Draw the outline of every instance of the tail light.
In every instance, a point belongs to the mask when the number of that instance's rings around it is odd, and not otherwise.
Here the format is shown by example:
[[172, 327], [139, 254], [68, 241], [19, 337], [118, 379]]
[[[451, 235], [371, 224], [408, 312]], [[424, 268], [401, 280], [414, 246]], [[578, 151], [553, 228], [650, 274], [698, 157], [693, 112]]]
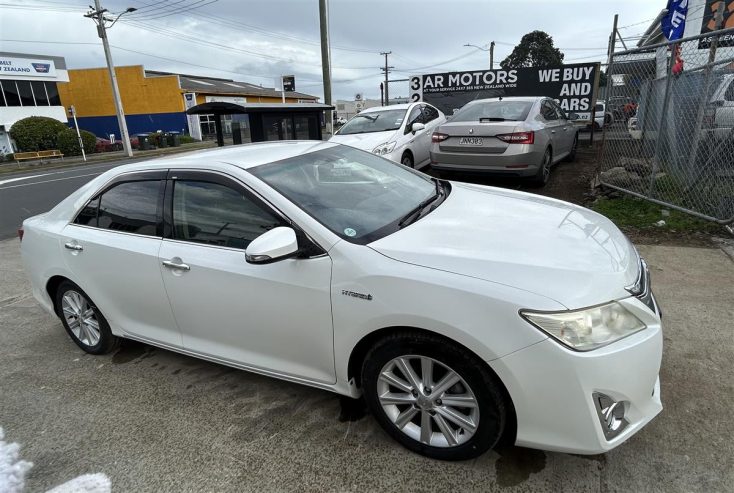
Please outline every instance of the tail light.
[[432, 142], [437, 143], [444, 141], [449, 138], [449, 135], [443, 133], [435, 132], [432, 135]]
[[528, 132], [521, 132], [506, 134], [497, 135], [496, 138], [508, 143], [515, 144], [534, 144], [534, 131]]
[[19, 228], [17, 231], [18, 236], [20, 241], [22, 242], [24, 234], [24, 230], [23, 228]]

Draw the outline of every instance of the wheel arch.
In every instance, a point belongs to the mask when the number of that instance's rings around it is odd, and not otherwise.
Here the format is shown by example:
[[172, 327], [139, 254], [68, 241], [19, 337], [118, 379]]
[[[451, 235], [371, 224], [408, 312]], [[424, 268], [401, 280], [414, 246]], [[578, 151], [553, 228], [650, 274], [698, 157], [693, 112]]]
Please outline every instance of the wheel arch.
[[517, 431], [517, 421], [515, 407], [511, 396], [506, 386], [493, 369], [480, 356], [460, 342], [434, 331], [417, 327], [403, 326], [390, 326], [375, 330], [363, 336], [352, 349], [347, 363], [347, 381], [354, 382], [355, 387], [361, 389], [361, 378], [362, 364], [367, 353], [379, 340], [397, 332], [429, 335], [444, 340], [449, 343], [454, 344], [467, 351], [481, 361], [485, 368], [496, 380], [508, 406], [507, 424], [499, 443], [514, 445]]
[[56, 294], [59, 287], [64, 281], [68, 281], [78, 285], [75, 281], [65, 276], [56, 274], [50, 277], [46, 283], [45, 289], [51, 300], [53, 304], [54, 310], [58, 316], [59, 312], [56, 300]]
[[412, 162], [415, 167], [415, 158], [413, 153], [411, 149], [410, 148], [406, 148], [401, 155], [401, 162], [402, 164], [402, 159], [406, 154], [410, 156]]

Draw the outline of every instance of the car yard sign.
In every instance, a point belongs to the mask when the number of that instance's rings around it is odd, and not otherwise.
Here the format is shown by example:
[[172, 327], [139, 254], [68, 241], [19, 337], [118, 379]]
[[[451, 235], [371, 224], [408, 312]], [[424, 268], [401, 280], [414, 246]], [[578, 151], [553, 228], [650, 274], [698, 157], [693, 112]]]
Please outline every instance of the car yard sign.
[[569, 112], [589, 112], [594, 105], [598, 87], [599, 63], [586, 63], [551, 67], [489, 70], [441, 73], [412, 76], [409, 80], [411, 102], [422, 101], [429, 102], [450, 116], [471, 100], [504, 96], [546, 96], [556, 99], [563, 109]]

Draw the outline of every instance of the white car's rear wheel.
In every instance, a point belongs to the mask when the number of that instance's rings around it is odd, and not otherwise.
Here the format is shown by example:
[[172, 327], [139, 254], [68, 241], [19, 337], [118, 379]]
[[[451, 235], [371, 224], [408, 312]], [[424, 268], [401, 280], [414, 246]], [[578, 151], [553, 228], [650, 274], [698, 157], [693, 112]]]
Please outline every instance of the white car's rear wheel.
[[504, 431], [506, 404], [495, 378], [475, 356], [459, 346], [429, 335], [405, 333], [391, 336], [377, 343], [365, 357], [362, 375], [365, 398], [373, 414], [388, 434], [413, 451], [433, 458], [449, 460], [462, 460], [476, 457], [495, 445]]
[[64, 281], [59, 285], [56, 295], [56, 310], [67, 332], [74, 342], [85, 351], [92, 354], [103, 354], [109, 352], [117, 346], [119, 339], [111, 333], [109, 325], [104, 317], [91, 300], [77, 285], [69, 281]]

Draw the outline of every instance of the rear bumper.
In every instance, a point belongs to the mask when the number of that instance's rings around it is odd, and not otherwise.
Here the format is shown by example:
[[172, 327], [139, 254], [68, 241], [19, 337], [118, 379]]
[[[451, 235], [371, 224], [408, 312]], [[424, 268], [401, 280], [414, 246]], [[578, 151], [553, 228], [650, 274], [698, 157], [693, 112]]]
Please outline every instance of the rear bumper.
[[[456, 171], [501, 174], [516, 176], [531, 176], [536, 174], [542, 162], [544, 151], [536, 151], [532, 145], [517, 145], [518, 149], [513, 151], [509, 149], [501, 154], [478, 154], [438, 151], [430, 150], [431, 168], [443, 171]], [[522, 168], [518, 166], [528, 166]]]
[[[661, 412], [659, 373], [663, 341], [660, 319], [635, 298], [623, 302], [637, 313], [645, 313], [647, 329], [595, 351], [583, 352], [573, 351], [550, 339], [544, 341], [489, 363], [507, 388], [513, 401], [517, 417], [516, 445], [568, 453], [593, 454], [606, 452], [623, 443]], [[607, 439], [594, 399], [594, 393], [601, 393], [624, 405], [626, 425], [619, 434]]]

